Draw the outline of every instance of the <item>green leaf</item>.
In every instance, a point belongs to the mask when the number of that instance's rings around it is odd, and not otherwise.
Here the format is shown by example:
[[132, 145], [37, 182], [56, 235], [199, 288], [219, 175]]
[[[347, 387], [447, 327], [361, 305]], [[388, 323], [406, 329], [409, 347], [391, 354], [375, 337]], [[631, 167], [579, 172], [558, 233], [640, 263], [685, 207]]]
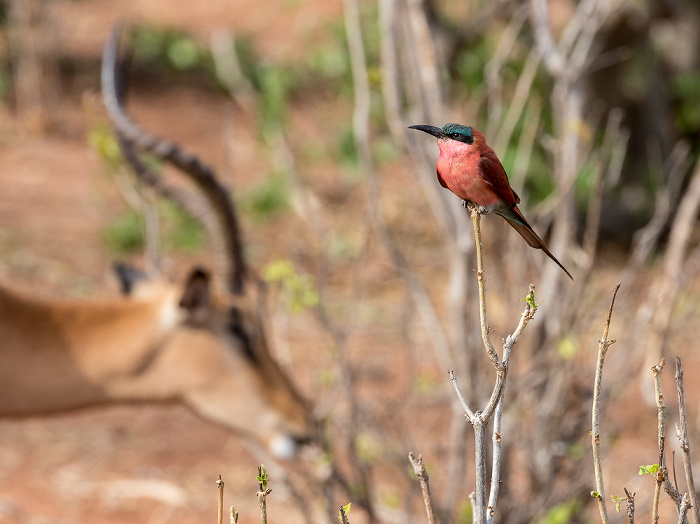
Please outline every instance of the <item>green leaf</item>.
[[612, 500], [616, 503], [616, 509], [619, 514], [620, 511], [621, 502], [626, 501], [626, 497], [620, 497], [616, 495], [612, 494], [611, 496]]
[[655, 477], [659, 470], [659, 466], [658, 464], [654, 464], [652, 465], [641, 465], [639, 469], [639, 475], [649, 474]]
[[542, 301], [538, 304], [536, 304], [534, 292], [534, 290], [531, 290], [526, 297], [525, 297], [520, 301], [525, 301], [531, 308], [536, 310], [540, 305], [541, 305]]
[[265, 465], [260, 464], [259, 469], [259, 475], [255, 477], [261, 487], [261, 491], [265, 491], [267, 489], [269, 480]]
[[595, 491], [591, 491], [591, 497], [596, 498], [598, 498], [600, 496], [599, 492]]
[[346, 505], [342, 506], [343, 510], [343, 511], [346, 515], [349, 514], [351, 507], [352, 502], [351, 504], [351, 502]]

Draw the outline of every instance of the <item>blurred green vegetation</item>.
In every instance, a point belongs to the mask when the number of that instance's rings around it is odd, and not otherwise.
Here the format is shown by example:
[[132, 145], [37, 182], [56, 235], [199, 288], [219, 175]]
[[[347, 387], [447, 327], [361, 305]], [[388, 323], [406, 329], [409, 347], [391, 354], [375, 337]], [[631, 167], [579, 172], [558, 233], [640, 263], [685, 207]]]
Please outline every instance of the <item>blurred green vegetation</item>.
[[289, 209], [290, 207], [289, 197], [291, 190], [291, 183], [286, 173], [278, 172], [269, 175], [258, 183], [252, 188], [246, 191], [240, 196], [241, 209], [255, 220], [260, 221], [264, 221], [272, 218]]
[[677, 124], [684, 134], [694, 136], [700, 139], [700, 71], [695, 70], [684, 72], [674, 77], [672, 83], [673, 94], [675, 98], [677, 109], [676, 115], [677, 119]]
[[[257, 127], [262, 137], [267, 136], [274, 127], [285, 128], [288, 124], [288, 112], [292, 102], [308, 99], [331, 98], [348, 102], [348, 108], [352, 101], [352, 77], [343, 19], [326, 22], [320, 31], [303, 37], [308, 51], [299, 57], [284, 63], [261, 59], [251, 39], [245, 36], [236, 37], [234, 46], [242, 71], [257, 93], [259, 104]], [[217, 78], [210, 50], [198, 44], [185, 33], [166, 28], [150, 26], [137, 26], [131, 32], [136, 64], [152, 72], [173, 73], [192, 73], [206, 79], [206, 86], [219, 91], [226, 91]], [[384, 130], [384, 121], [381, 92], [381, 72], [379, 62], [380, 37], [377, 19], [377, 6], [373, 4], [362, 4], [364, 42], [370, 82], [373, 88], [371, 112], [373, 124]], [[356, 168], [357, 156], [351, 130], [349, 125], [339, 127], [334, 139], [335, 145], [329, 148], [316, 148], [344, 165], [347, 173]], [[377, 152], [380, 161], [395, 157], [396, 153], [390, 149], [385, 141]]]
[[539, 520], [540, 524], [565, 524], [570, 522], [581, 513], [582, 509], [581, 501], [578, 499], [572, 499], [572, 500], [559, 504], [552, 508], [548, 512], [543, 518]]
[[144, 248], [144, 239], [143, 220], [141, 216], [130, 208], [126, 213], [113, 219], [110, 224], [104, 227], [100, 233], [100, 237], [103, 244], [109, 251], [112, 255], [121, 255], [132, 254]]
[[263, 278], [266, 282], [280, 285], [285, 297], [288, 310], [292, 313], [297, 313], [305, 309], [312, 308], [318, 305], [319, 299], [318, 293], [310, 277], [306, 274], [299, 271], [293, 262], [287, 259], [280, 259], [268, 263], [263, 269]]
[[132, 49], [135, 58], [134, 63], [152, 70], [175, 73], [191, 72], [213, 81], [214, 77], [214, 65], [210, 52], [199, 45], [186, 33], [168, 28], [157, 26], [140, 25], [133, 27], [130, 31]]
[[[205, 235], [201, 225], [173, 203], [164, 199], [158, 199], [157, 208], [160, 219], [160, 230], [161, 248], [166, 252], [195, 252], [203, 247], [205, 243]], [[114, 255], [127, 255], [132, 254], [143, 249], [145, 244], [143, 216], [129, 207], [122, 215], [115, 218], [100, 231], [101, 240], [106, 248]]]

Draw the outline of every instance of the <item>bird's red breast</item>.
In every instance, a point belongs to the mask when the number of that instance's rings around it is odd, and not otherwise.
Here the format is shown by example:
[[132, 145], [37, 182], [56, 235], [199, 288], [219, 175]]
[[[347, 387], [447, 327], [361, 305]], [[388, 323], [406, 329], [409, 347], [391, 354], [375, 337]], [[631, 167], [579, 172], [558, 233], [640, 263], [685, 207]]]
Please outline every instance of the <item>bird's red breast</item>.
[[511, 188], [505, 171], [500, 161], [492, 148], [486, 144], [485, 139], [482, 133], [472, 128], [474, 140], [472, 144], [468, 144], [455, 140], [437, 140], [440, 152], [436, 168], [438, 179], [442, 185], [464, 200], [470, 201], [490, 211], [495, 211], [504, 201], [512, 207], [517, 205], [520, 199]]

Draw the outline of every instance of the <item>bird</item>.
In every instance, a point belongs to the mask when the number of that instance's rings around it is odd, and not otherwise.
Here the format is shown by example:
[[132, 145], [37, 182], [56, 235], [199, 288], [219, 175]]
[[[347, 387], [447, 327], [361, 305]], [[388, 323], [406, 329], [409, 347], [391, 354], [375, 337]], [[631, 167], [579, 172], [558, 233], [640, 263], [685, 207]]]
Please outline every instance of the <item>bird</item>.
[[505, 170], [494, 150], [487, 144], [484, 135], [473, 127], [454, 123], [448, 123], [439, 128], [431, 125], [413, 125], [408, 128], [425, 132], [436, 137], [440, 152], [436, 167], [437, 178], [442, 187], [448, 189], [466, 203], [470, 202], [476, 205], [482, 214], [495, 213], [503, 217], [527, 242], [532, 247], [544, 251], [567, 275], [573, 281], [573, 277], [560, 261], [551, 253], [545, 243], [535, 232], [517, 206], [521, 199], [511, 187]]

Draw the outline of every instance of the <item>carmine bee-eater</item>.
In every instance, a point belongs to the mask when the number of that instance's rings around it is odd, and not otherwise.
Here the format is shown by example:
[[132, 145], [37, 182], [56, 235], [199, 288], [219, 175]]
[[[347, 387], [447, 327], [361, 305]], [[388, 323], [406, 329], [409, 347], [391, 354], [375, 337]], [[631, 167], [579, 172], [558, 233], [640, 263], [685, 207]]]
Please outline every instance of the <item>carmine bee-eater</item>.
[[482, 213], [493, 212], [503, 217], [527, 242], [532, 247], [542, 250], [573, 280], [569, 272], [548, 249], [545, 243], [533, 230], [517, 206], [521, 199], [510, 186], [505, 170], [493, 149], [487, 145], [483, 134], [472, 127], [448, 122], [440, 128], [428, 125], [415, 125], [408, 128], [423, 131], [436, 137], [440, 152], [436, 167], [438, 181], [443, 187], [448, 189], [463, 200], [477, 205]]

